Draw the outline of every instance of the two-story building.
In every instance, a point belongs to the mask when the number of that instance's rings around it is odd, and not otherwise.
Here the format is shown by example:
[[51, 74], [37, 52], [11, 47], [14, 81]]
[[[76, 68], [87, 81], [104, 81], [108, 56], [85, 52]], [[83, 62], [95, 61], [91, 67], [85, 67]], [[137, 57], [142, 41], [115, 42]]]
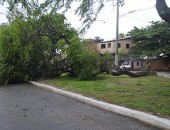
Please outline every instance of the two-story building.
[[[118, 46], [119, 60], [119, 65], [120, 65], [124, 62], [130, 63], [129, 62], [129, 58], [127, 54], [127, 53], [132, 46], [132, 41], [131, 37], [127, 37], [125, 38], [119, 38]], [[98, 50], [100, 54], [105, 54], [103, 53], [109, 52], [113, 57], [115, 56], [116, 48], [116, 39], [112, 39], [114, 40], [106, 41], [97, 42], [97, 50]]]
[[[116, 40], [114, 39], [115, 40], [105, 41], [97, 42], [97, 50], [102, 54], [104, 54], [106, 52], [110, 52], [111, 54], [115, 54], [116, 50]], [[132, 38], [128, 37], [124, 38], [119, 38], [118, 48], [118, 52], [124, 51], [126, 54], [132, 46]]]
[[[131, 37], [127, 37], [123, 38], [119, 38], [118, 47], [119, 63], [119, 67], [122, 63], [126, 63], [125, 62], [130, 64], [131, 65], [131, 69], [134, 70], [140, 70], [143, 65], [143, 63], [144, 61], [140, 59], [136, 60], [132, 59], [130, 59], [127, 53], [128, 53], [130, 49], [133, 45], [133, 41]], [[116, 39], [115, 39], [108, 41], [99, 40], [99, 37], [97, 37], [97, 50], [98, 50], [100, 54], [105, 54], [103, 53], [109, 52], [113, 57], [115, 56], [116, 48]]]
[[[150, 70], [158, 70], [165, 71], [170, 70], [170, 64], [166, 58], [164, 57], [157, 57], [153, 59], [154, 58], [146, 59], [141, 59], [143, 58], [136, 59], [130, 58], [128, 55], [128, 53], [130, 49], [133, 45], [133, 41], [131, 37], [127, 37], [123, 38], [119, 38], [118, 46], [119, 66], [123, 63], [127, 63], [131, 65], [131, 70], [141, 70], [145, 63], [145, 61], [149, 61], [150, 63]], [[96, 37], [95, 39], [95, 43], [96, 43], [95, 47], [100, 54], [105, 54], [103, 53], [109, 52], [113, 57], [113, 58], [115, 57], [116, 47], [116, 39], [111, 40], [109, 41], [105, 41], [99, 37]]]

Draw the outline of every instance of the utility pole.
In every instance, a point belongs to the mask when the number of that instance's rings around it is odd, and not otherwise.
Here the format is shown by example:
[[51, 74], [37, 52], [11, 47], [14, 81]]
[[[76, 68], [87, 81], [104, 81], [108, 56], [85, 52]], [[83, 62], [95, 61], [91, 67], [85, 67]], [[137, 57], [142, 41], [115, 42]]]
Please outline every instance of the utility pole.
[[116, 25], [116, 44], [115, 57], [115, 65], [119, 66], [118, 65], [118, 50], [119, 36], [119, 2], [120, 4], [119, 0], [117, 0], [117, 12]]

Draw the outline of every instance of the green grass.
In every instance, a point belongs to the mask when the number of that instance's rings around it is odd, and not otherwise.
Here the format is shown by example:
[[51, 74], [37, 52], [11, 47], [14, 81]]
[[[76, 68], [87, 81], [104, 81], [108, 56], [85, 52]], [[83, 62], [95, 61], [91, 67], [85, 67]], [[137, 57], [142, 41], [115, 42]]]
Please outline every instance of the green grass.
[[116, 104], [121, 106], [130, 108], [150, 113], [158, 116], [165, 117], [170, 117], [170, 79], [165, 78], [161, 77], [148, 77], [132, 78], [127, 76], [113, 77], [111, 76], [99, 75], [96, 80], [88, 81], [81, 81], [76, 78], [66, 77], [68, 76], [62, 76], [54, 79], [50, 79], [41, 81], [40, 82], [52, 85], [67, 90], [77, 92], [90, 97], [103, 101], [113, 104]]

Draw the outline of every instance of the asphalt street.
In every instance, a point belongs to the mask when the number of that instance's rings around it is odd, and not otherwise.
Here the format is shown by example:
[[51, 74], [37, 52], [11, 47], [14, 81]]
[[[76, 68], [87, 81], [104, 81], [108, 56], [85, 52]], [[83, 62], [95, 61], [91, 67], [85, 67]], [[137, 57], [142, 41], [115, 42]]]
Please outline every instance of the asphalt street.
[[63, 96], [57, 94], [40, 88], [38, 88], [28, 84], [19, 84], [15, 85], [1, 86], [0, 89], [0, 130], [160, 130], [160, 129], [144, 124], [136, 120], [113, 113], [92, 107], [82, 103]]

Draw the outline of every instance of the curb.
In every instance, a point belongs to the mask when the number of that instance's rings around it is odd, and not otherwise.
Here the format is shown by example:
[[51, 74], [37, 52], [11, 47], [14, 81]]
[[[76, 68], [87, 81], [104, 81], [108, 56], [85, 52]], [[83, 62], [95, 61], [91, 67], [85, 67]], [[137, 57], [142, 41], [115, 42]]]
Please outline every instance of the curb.
[[77, 94], [66, 91], [59, 89], [56, 88], [51, 86], [38, 83], [37, 82], [29, 81], [29, 83], [35, 86], [43, 88], [47, 90], [49, 90], [61, 95], [71, 98], [84, 103], [98, 108], [106, 110], [112, 112], [116, 113], [129, 117], [133, 118], [146, 123], [163, 129], [170, 130], [170, 120], [162, 118], [142, 112], [138, 111], [123, 107], [107, 103], [99, 101]]

